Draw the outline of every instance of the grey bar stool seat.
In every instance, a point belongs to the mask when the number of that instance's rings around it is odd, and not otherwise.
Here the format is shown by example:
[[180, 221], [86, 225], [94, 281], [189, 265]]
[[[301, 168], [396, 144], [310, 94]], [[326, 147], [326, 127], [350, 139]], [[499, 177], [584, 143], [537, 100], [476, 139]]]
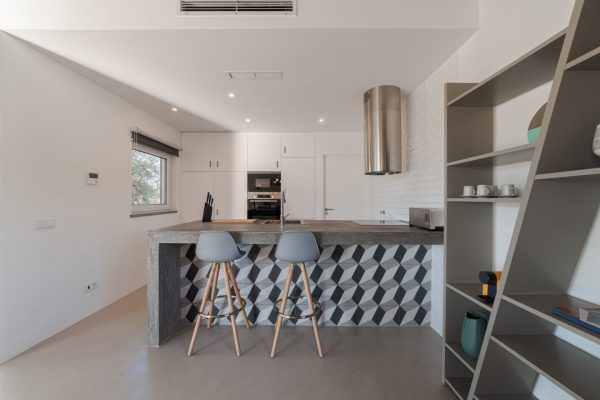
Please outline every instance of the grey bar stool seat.
[[[247, 329], [250, 328], [245, 308], [246, 302], [241, 296], [234, 274], [231, 263], [243, 256], [229, 232], [215, 231], [202, 231], [199, 236], [196, 247], [196, 256], [199, 260], [210, 262], [211, 266], [207, 283], [196, 319], [194, 331], [189, 347], [187, 356], [192, 354], [195, 343], [201, 324], [202, 318], [207, 318], [207, 328], [210, 328], [214, 319], [229, 317], [231, 322], [237, 357], [241, 355], [236, 319], [237, 315], [241, 311], [244, 323]], [[229, 314], [213, 315], [215, 299], [219, 297], [226, 297], [229, 309]], [[216, 296], [219, 274], [222, 266], [226, 292], [226, 296]], [[235, 308], [233, 301], [234, 297], [239, 304], [239, 308]], [[210, 302], [209, 312], [205, 314], [205, 306]], [[232, 288], [235, 294], [232, 296]]]
[[[271, 358], [275, 356], [278, 344], [283, 319], [304, 319], [311, 318], [319, 356], [323, 358], [323, 354], [318, 325], [318, 317], [321, 313], [322, 308], [319, 303], [312, 298], [308, 276], [305, 265], [306, 262], [314, 262], [318, 260], [320, 256], [320, 252], [314, 235], [310, 232], [283, 232], [280, 236], [275, 255], [278, 260], [290, 263], [289, 267], [282, 298], [278, 300], [275, 306], [279, 303], [279, 308], [275, 328], [275, 335], [272, 347]], [[285, 313], [285, 311], [288, 299], [296, 300], [301, 298], [306, 298], [308, 306], [308, 314], [300, 316], [293, 316]], [[296, 264], [299, 266], [304, 284], [305, 296], [296, 296], [292, 297], [288, 296]]]

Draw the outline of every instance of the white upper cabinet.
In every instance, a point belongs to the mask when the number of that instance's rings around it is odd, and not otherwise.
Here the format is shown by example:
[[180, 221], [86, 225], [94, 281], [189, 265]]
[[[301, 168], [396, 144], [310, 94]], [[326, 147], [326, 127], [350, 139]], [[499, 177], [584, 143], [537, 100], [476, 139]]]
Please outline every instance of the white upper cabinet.
[[222, 132], [214, 134], [215, 152], [214, 166], [216, 171], [247, 171], [248, 139], [247, 140], [248, 135], [244, 132]]
[[314, 157], [315, 153], [315, 134], [312, 132], [293, 132], [289, 133], [283, 133], [282, 138], [281, 157], [285, 158], [290, 157]]
[[282, 161], [282, 188], [285, 192], [287, 202], [283, 205], [285, 214], [289, 214], [288, 218], [293, 219], [315, 219], [315, 167], [314, 158], [284, 158]]
[[248, 133], [248, 171], [279, 171], [280, 169], [281, 134], [277, 133], [266, 132], [264, 133]]
[[214, 172], [214, 194], [213, 219], [247, 219], [247, 172]]
[[201, 220], [203, 215], [204, 207], [208, 192], [214, 193], [214, 173], [210, 172], [181, 172], [179, 210], [182, 223], [199, 220]]
[[211, 133], [182, 133], [182, 140], [181, 163], [181, 171], [214, 171], [214, 135]]

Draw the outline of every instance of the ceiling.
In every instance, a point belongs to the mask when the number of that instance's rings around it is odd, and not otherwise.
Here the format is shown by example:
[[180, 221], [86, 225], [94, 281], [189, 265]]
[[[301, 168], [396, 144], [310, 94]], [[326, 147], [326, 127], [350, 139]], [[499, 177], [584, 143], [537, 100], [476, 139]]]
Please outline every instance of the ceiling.
[[[114, 14], [122, 0], [86, 1], [86, 5], [96, 4], [112, 10], [115, 18], [80, 9], [81, 1], [54, 0], [52, 5], [72, 6], [63, 14], [49, 11], [48, 19], [25, 18], [25, 4], [37, 3], [44, 9], [45, 1], [31, 0], [27, 2], [14, 1], [10, 33], [30, 43], [181, 131], [362, 131], [362, 93], [372, 87], [384, 84], [396, 85], [410, 93], [462, 44], [478, 28], [477, 1], [430, 0], [417, 2], [404, 0], [368, 2], [330, 0], [326, 1], [299, 0], [299, 17], [195, 17], [175, 18], [175, 0], [170, 4], [168, 18], [161, 19], [158, 14], [128, 19], [130, 26], [126, 29], [124, 15], [131, 11], [125, 6], [119, 14]], [[230, 80], [225, 70], [283, 70], [283, 80]], [[170, 2], [154, 0], [128, 0], [127, 5], [144, 3], [144, 10]], [[377, 10], [360, 8], [373, 3], [380, 5]], [[346, 7], [347, 13], [331, 7], [335, 4]], [[3, 15], [0, 19], [0, 27], [8, 26]], [[0, 7], [0, 16], [7, 7], [4, 1]], [[228, 97], [228, 93], [235, 93], [235, 98]]]

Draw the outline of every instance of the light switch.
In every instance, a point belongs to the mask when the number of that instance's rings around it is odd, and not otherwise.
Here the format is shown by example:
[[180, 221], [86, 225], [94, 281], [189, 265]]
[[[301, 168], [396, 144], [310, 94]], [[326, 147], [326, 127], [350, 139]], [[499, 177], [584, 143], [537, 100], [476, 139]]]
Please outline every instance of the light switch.
[[46, 218], [44, 219], [35, 219], [34, 222], [34, 229], [37, 230], [54, 229], [56, 225], [56, 219], [54, 218]]
[[98, 183], [99, 177], [99, 173], [89, 172], [87, 174], [87, 180], [86, 178], [87, 185], [97, 185]]

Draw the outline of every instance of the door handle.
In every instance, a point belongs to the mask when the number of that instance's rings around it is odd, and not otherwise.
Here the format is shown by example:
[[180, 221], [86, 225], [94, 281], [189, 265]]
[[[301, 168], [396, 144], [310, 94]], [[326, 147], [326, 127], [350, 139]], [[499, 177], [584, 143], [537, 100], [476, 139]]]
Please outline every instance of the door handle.
[[279, 161], [276, 161], [276, 167], [279, 168]]
[[335, 210], [336, 209], [328, 208], [324, 208], [324, 215], [328, 215], [328, 212], [331, 211]]
[[216, 163], [216, 167], [219, 168], [219, 162], [217, 159]]
[[209, 161], [209, 168], [212, 168], [212, 161]]
[[324, 208], [325, 211], [332, 211], [336, 209], [328, 208]]
[[287, 148], [288, 147], [284, 146], [284, 154], [288, 153], [287, 152]]

